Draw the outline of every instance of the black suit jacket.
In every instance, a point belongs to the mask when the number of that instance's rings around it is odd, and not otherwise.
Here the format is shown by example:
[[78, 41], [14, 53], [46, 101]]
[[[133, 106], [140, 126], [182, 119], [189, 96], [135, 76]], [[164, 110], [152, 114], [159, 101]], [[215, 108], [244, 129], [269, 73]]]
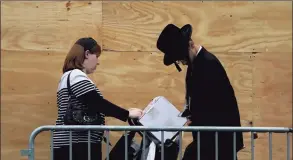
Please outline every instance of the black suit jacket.
[[[186, 77], [186, 97], [188, 102], [190, 96], [190, 102], [189, 111], [191, 115], [191, 119], [192, 121], [191, 126], [241, 126], [240, 117], [237, 101], [234, 92], [233, 88], [231, 84], [224, 68], [216, 56], [209, 52], [203, 47], [191, 65], [188, 67]], [[233, 147], [233, 132], [218, 132], [218, 143], [219, 147], [223, 147], [227, 149]], [[214, 151], [215, 141], [215, 132], [201, 132], [200, 137], [200, 142], [202, 147], [211, 147]], [[243, 134], [240, 132], [236, 132], [236, 150], [238, 151], [243, 148]], [[197, 134], [193, 132], [193, 137], [196, 141]]]

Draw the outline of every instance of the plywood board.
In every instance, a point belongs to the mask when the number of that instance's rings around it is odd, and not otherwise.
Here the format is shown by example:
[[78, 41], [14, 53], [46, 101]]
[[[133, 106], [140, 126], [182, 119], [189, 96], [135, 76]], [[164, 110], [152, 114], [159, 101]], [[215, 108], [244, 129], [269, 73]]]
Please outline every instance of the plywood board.
[[85, 1], [78, 1], [68, 2], [64, 1], [38, 2], [23, 1], [19, 2], [15, 1], [1, 1], [1, 37], [2, 41], [1, 45], [1, 49], [27, 51], [32, 50], [43, 51], [47, 50], [62, 51], [67, 51], [71, 44], [78, 38], [86, 36], [91, 36], [100, 42], [102, 39], [101, 35], [102, 13], [102, 1], [89, 2]]
[[224, 2], [209, 2], [203, 1], [191, 2], [193, 1], [185, 2], [178, 1], [162, 2], [158, 1], [150, 2], [104, 2], [103, 3], [103, 45], [105, 49], [115, 51], [157, 51], [156, 42], [160, 32], [169, 23], [174, 23], [180, 27], [189, 22], [193, 27], [194, 32], [192, 36], [195, 42], [209, 47], [210, 50], [216, 52], [267, 52], [278, 51], [287, 52], [292, 50], [292, 7], [291, 2], [240, 2], [236, 1]]
[[[91, 36], [99, 42], [101, 41], [102, 6], [102, 1], [90, 2], [83, 1], [65, 2], [13, 2], [1, 1], [1, 8], [1, 88], [1, 125], [2, 129], [1, 154], [1, 159], [14, 159], [25, 158], [20, 156], [20, 150], [28, 148], [28, 142], [29, 134], [36, 128], [41, 125], [54, 124], [57, 112], [56, 103], [56, 89], [61, 73], [62, 64], [66, 54], [74, 41], [81, 37]], [[36, 139], [36, 158], [48, 159], [49, 134], [41, 134]]]
[[[47, 125], [54, 124], [57, 115], [56, 96], [57, 86], [61, 73], [62, 64], [65, 57], [62, 53], [44, 52], [32, 52], [6, 51], [2, 50], [1, 53], [1, 100], [1, 119], [2, 139], [1, 143], [2, 147], [1, 156], [2, 159], [19, 159], [20, 157], [19, 150], [28, 148], [28, 139], [31, 132], [36, 128], [42, 125]], [[48, 151], [50, 143], [49, 142], [49, 134], [45, 134], [41, 133], [36, 139], [36, 158], [39, 159], [41, 155], [46, 159], [49, 154], [41, 150]]]
[[[254, 97], [253, 101], [255, 109], [254, 120], [256, 126], [269, 127], [292, 127], [292, 52], [270, 52], [268, 53], [259, 53], [254, 55], [253, 86], [253, 91]], [[272, 140], [273, 159], [286, 159], [286, 146], [287, 148], [286, 139], [286, 133], [274, 133]], [[269, 155], [269, 138], [268, 133], [259, 133], [259, 138], [256, 142], [256, 148], [259, 152], [256, 153], [257, 159], [268, 159]], [[292, 149], [292, 133], [290, 136], [290, 146]]]
[[258, 110], [260, 115], [256, 118], [258, 126], [275, 126], [292, 127], [292, 52], [271, 52], [269, 53], [259, 53], [254, 55], [253, 85], [254, 99], [254, 103]]

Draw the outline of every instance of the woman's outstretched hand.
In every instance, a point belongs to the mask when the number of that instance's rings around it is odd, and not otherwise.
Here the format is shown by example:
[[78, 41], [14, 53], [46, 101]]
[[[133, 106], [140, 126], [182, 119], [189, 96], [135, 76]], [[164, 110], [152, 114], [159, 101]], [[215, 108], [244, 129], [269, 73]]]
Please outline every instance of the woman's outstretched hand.
[[143, 112], [141, 109], [135, 108], [132, 108], [128, 109], [129, 113], [129, 117], [132, 118], [140, 118], [142, 116]]

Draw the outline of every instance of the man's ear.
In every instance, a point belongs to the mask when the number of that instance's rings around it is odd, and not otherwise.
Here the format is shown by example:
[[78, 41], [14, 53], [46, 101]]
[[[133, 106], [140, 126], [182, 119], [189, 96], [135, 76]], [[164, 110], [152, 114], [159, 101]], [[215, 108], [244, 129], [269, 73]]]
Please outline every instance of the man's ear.
[[90, 52], [91, 51], [87, 50], [83, 53], [85, 54], [85, 59], [88, 59]]

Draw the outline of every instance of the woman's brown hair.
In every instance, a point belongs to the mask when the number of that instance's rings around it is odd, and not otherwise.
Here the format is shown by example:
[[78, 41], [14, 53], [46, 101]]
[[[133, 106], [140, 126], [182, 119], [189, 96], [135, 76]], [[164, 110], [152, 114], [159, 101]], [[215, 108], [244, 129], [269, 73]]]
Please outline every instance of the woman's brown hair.
[[91, 54], [97, 54], [97, 55], [101, 53], [101, 48], [99, 44], [93, 39], [90, 37], [88, 38], [81, 38], [72, 46], [67, 55], [64, 62], [63, 67], [63, 73], [74, 69], [78, 69], [82, 70], [83, 68], [83, 63], [85, 59], [85, 53], [83, 53], [87, 50], [89, 50]]

